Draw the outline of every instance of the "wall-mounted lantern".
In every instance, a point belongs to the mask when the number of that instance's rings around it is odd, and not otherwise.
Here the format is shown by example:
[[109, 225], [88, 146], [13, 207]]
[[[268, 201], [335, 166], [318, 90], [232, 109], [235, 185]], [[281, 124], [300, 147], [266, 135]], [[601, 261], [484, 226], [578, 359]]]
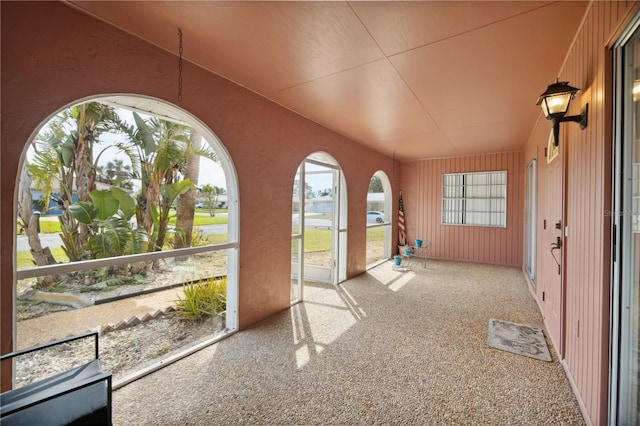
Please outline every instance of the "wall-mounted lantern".
[[576, 94], [580, 89], [571, 86], [566, 82], [557, 82], [549, 85], [546, 91], [540, 95], [536, 105], [541, 105], [546, 118], [553, 121], [553, 126], [554, 144], [558, 147], [559, 135], [559, 128], [560, 122], [575, 122], [579, 123], [581, 129], [586, 129], [588, 122], [587, 118], [588, 112], [588, 102], [584, 107], [580, 115], [569, 116], [565, 116], [569, 108], [569, 104]]

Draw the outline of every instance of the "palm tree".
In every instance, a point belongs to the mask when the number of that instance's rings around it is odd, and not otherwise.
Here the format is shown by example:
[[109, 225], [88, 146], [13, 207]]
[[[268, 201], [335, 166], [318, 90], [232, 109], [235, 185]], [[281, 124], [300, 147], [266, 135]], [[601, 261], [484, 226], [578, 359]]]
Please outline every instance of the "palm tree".
[[97, 166], [96, 169], [97, 174], [96, 177], [96, 181], [104, 183], [121, 188], [129, 190], [133, 190], [132, 171], [131, 166], [127, 164], [121, 159], [116, 158], [106, 164], [106, 166]]
[[215, 210], [218, 203], [218, 199], [220, 195], [224, 195], [227, 191], [223, 188], [219, 187], [208, 184], [204, 184], [200, 189], [200, 192], [203, 193], [207, 202], [207, 207], [209, 210], [210, 216], [215, 216]]
[[[20, 184], [22, 188], [18, 195], [18, 217], [19, 225], [25, 228], [32, 255], [37, 266], [44, 266], [57, 263], [51, 252], [49, 247], [42, 247], [39, 232], [39, 214], [34, 214], [32, 207], [33, 203], [32, 198], [31, 186], [32, 180], [27, 172], [26, 163], [24, 163], [21, 171], [20, 180]], [[38, 277], [37, 281], [39, 287], [47, 287], [55, 282], [55, 277], [50, 276]]]
[[[168, 228], [170, 208], [179, 197], [195, 186], [185, 174], [185, 170], [189, 158], [197, 155], [216, 161], [217, 157], [210, 147], [194, 144], [193, 141], [200, 138], [192, 137], [195, 132], [192, 128], [169, 121], [152, 118], [146, 120], [134, 111], [133, 115], [136, 126], [130, 126], [126, 131], [129, 137], [129, 144], [121, 144], [120, 149], [128, 154], [132, 162], [133, 175], [141, 181], [142, 185], [138, 200], [136, 213], [137, 221], [149, 234], [149, 251], [162, 250]], [[182, 198], [178, 203], [185, 203], [187, 211], [182, 214], [193, 216], [195, 208]], [[194, 174], [189, 170], [187, 174]]]
[[101, 134], [122, 127], [120, 119], [112, 107], [95, 102], [91, 102], [68, 108], [57, 114], [37, 136], [32, 144], [34, 153], [33, 159], [27, 166], [36, 188], [42, 191], [44, 200], [55, 199], [62, 211], [60, 218], [63, 248], [71, 262], [89, 258], [85, 247], [91, 233], [88, 226], [77, 221], [70, 212], [69, 207], [76, 200], [90, 202], [90, 192], [95, 189], [96, 168], [94, 163], [93, 152]]
[[178, 231], [175, 236], [174, 243], [174, 248], [190, 247], [192, 242], [192, 236], [195, 212], [196, 194], [196, 187], [198, 183], [200, 164], [200, 156], [195, 153], [202, 147], [202, 138], [198, 132], [194, 130], [190, 136], [190, 145], [192, 149], [185, 155], [185, 160], [182, 169], [183, 176], [191, 181], [195, 185], [179, 197], [176, 215], [176, 227]]

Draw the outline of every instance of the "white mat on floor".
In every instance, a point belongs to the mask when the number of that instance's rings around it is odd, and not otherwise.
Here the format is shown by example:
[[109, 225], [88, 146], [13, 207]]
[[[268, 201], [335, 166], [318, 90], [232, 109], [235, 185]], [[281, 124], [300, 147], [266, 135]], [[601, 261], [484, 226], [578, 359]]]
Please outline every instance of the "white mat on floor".
[[545, 339], [543, 332], [540, 328], [504, 321], [492, 318], [489, 321], [487, 345], [491, 347], [505, 351], [537, 359], [545, 361], [552, 361]]

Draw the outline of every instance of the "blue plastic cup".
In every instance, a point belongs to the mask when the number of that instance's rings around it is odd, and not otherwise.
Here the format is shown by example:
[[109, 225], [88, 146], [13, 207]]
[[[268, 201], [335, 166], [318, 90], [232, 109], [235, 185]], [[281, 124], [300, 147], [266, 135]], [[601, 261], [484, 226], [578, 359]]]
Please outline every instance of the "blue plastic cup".
[[420, 239], [416, 239], [415, 242], [416, 247], [422, 247], [422, 240]]
[[400, 265], [401, 263], [401, 257], [396, 257], [394, 258], [395, 262], [395, 265]]

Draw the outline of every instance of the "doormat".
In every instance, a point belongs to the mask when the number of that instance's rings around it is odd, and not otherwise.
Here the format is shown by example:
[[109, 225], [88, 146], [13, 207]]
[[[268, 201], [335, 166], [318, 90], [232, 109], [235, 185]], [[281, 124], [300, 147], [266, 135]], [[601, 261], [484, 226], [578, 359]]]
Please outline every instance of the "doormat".
[[538, 328], [530, 326], [513, 323], [492, 318], [489, 322], [487, 343], [489, 347], [549, 362], [552, 360], [542, 330]]

